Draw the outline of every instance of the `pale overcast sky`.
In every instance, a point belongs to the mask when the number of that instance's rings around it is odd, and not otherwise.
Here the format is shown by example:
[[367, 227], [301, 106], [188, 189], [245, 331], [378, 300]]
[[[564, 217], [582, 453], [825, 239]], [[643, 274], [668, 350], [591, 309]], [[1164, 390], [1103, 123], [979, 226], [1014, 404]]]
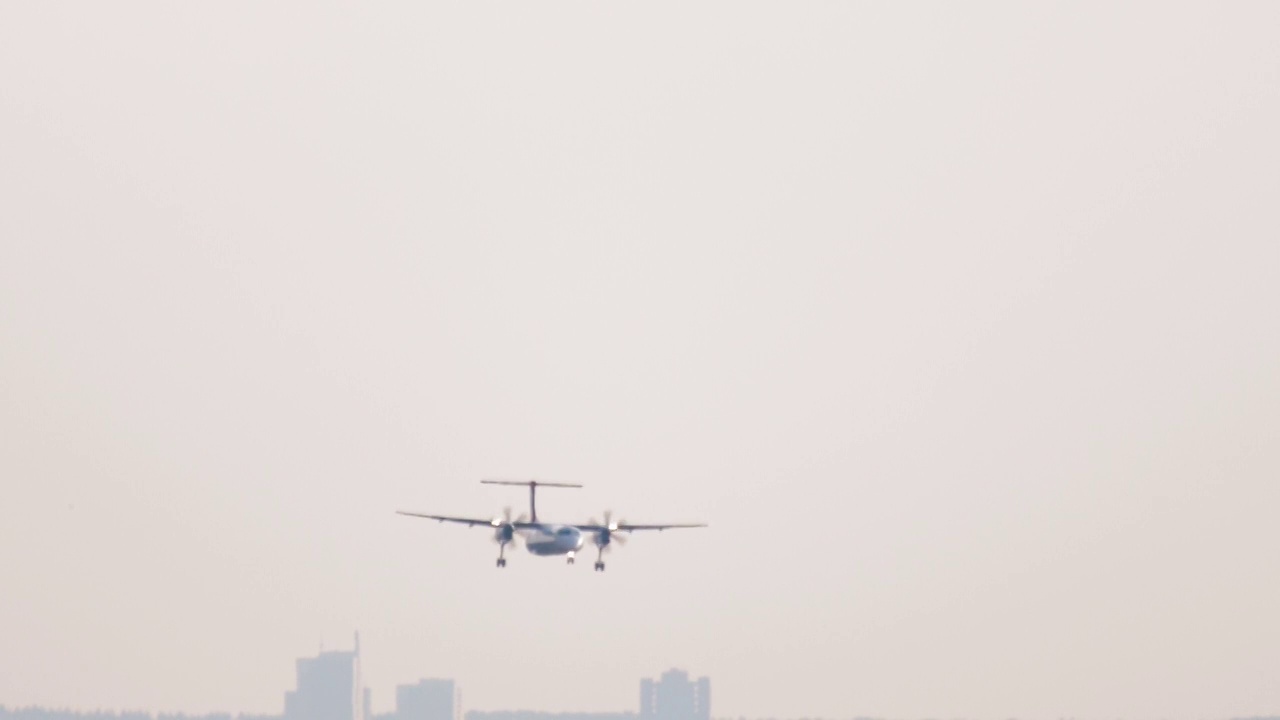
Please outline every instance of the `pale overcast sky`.
[[[395, 685], [431, 675], [457, 678], [469, 709], [635, 709], [638, 679], [677, 666], [712, 677], [715, 715], [1204, 719], [1280, 711], [1280, 131], [1280, 3], [1019, 4], [687, 3], [3, 3], [0, 14], [0, 704], [279, 712], [298, 657], [361, 640], [376, 710], [390, 709]], [[577, 522], [611, 507], [633, 521], [709, 521], [709, 530], [635, 537], [602, 574], [521, 553], [500, 573], [486, 532], [396, 517], [395, 509], [489, 515], [525, 496], [475, 482], [490, 477], [537, 477], [587, 485], [543, 497], [543, 517]]]

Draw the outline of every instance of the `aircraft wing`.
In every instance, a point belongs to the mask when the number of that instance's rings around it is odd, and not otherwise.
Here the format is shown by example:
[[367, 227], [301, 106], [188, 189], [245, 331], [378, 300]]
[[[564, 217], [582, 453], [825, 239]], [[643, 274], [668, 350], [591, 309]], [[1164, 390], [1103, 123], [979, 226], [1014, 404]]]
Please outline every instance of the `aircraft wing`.
[[[491, 528], [496, 528], [502, 524], [502, 520], [498, 520], [496, 525], [493, 518], [454, 518], [448, 515], [429, 515], [424, 512], [411, 512], [407, 510], [397, 510], [396, 515], [407, 515], [413, 518], [425, 518], [429, 520], [438, 520], [442, 523], [456, 523], [470, 527], [473, 525], [487, 525]], [[511, 523], [518, 528], [529, 528], [534, 527], [534, 523]]]
[[653, 530], [662, 531], [668, 529], [691, 528], [700, 528], [709, 527], [705, 524], [639, 524], [619, 523], [612, 526], [598, 525], [575, 525], [579, 530], [591, 532], [597, 532], [608, 529], [614, 532], [630, 532], [642, 530]]

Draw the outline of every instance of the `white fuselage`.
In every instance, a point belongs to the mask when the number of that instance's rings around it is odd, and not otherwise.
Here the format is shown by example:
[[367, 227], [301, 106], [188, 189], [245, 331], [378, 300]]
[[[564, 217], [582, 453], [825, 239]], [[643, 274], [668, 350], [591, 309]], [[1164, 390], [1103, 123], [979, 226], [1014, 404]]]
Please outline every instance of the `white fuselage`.
[[581, 549], [585, 541], [582, 533], [577, 527], [561, 525], [541, 523], [535, 526], [520, 529], [519, 533], [524, 540], [527, 549], [531, 554], [543, 556], [570, 555]]

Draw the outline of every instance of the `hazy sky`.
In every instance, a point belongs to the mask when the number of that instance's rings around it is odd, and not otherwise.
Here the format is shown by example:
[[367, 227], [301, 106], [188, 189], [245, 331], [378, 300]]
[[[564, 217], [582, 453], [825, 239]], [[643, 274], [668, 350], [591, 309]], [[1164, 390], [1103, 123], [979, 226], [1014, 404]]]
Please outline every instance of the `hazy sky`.
[[[449, 3], [5, 3], [0, 14], [0, 704], [279, 712], [298, 657], [361, 639], [376, 710], [390, 709], [395, 685], [434, 675], [458, 679], [468, 708], [634, 709], [638, 679], [677, 666], [712, 677], [715, 715], [1193, 719], [1280, 711], [1280, 131], [1280, 4]], [[395, 509], [489, 515], [525, 496], [475, 482], [494, 475], [585, 483], [542, 499], [544, 517], [578, 522], [611, 507], [633, 521], [709, 521], [710, 530], [637, 537], [600, 573], [521, 553], [500, 573], [486, 532], [396, 517]]]

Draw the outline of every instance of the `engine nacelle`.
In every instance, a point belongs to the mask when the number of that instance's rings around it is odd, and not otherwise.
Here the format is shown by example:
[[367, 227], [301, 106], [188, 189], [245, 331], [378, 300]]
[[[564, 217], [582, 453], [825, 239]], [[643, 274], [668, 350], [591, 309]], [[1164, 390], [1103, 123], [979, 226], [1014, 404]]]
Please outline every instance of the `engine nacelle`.
[[498, 526], [494, 533], [495, 540], [501, 543], [509, 543], [513, 541], [515, 537], [515, 525], [508, 523]]

